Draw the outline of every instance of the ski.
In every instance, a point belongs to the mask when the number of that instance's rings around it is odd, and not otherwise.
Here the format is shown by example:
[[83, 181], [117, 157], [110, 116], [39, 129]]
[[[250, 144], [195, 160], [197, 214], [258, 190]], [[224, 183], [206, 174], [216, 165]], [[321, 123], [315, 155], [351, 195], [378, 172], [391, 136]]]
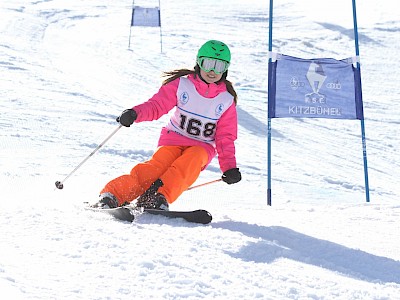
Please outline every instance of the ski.
[[212, 220], [212, 216], [209, 212], [205, 210], [183, 211], [170, 211], [154, 209], [144, 209], [144, 212], [147, 213], [154, 215], [161, 215], [170, 218], [182, 218], [187, 221], [193, 223], [207, 224], [211, 222]]
[[147, 213], [153, 215], [159, 215], [170, 218], [181, 218], [191, 223], [207, 224], [212, 221], [212, 215], [208, 211], [204, 210], [182, 211], [170, 211], [155, 209], [145, 209], [143, 210], [139, 208], [126, 205], [128, 206], [124, 206], [115, 208], [104, 209], [94, 208], [89, 206], [87, 209], [98, 212], [106, 213], [114, 217], [115, 219], [123, 221], [132, 222], [135, 220], [135, 216], [139, 215], [143, 213], [145, 214]]

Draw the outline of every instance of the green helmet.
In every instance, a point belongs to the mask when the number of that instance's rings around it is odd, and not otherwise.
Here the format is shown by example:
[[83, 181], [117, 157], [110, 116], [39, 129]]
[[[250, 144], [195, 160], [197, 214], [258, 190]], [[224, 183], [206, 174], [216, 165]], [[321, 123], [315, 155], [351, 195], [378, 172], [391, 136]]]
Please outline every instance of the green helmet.
[[197, 60], [198, 62], [199, 58], [204, 57], [212, 58], [225, 61], [229, 63], [230, 63], [231, 57], [230, 51], [227, 45], [222, 42], [215, 40], [210, 40], [201, 46], [198, 52], [197, 56]]

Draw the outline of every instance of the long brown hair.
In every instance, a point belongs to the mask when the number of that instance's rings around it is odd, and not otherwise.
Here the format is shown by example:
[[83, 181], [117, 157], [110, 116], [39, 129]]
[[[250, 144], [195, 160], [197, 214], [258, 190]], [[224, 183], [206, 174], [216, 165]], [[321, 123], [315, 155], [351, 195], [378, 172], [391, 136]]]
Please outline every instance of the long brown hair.
[[[167, 84], [172, 81], [183, 76], [186, 76], [190, 74], [195, 74], [195, 76], [199, 76], [200, 72], [200, 69], [197, 63], [194, 69], [178, 69], [171, 71], [163, 72], [162, 77], [166, 77], [162, 83], [163, 85]], [[224, 82], [226, 86], [227, 90], [234, 98], [234, 101], [236, 105], [237, 103], [237, 94], [233, 86], [233, 85], [227, 78], [228, 71], [225, 71], [222, 76], [220, 80], [216, 83], [223, 82]]]

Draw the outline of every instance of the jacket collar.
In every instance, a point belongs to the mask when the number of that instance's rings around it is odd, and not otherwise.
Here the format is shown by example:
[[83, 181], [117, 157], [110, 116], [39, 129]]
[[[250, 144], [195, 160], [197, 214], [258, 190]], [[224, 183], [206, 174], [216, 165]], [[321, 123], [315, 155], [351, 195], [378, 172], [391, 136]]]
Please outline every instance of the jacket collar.
[[219, 82], [218, 84], [214, 83], [208, 84], [201, 79], [198, 75], [193, 74], [189, 74], [187, 78], [193, 83], [195, 87], [197, 92], [204, 97], [209, 98], [213, 98], [217, 96], [219, 94], [223, 92], [227, 91], [226, 86], [224, 82]]

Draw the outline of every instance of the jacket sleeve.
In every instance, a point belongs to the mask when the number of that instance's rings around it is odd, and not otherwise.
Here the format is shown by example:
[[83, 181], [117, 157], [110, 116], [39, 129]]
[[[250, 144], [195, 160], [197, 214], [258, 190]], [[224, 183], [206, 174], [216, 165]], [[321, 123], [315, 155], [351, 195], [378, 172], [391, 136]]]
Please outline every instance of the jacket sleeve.
[[163, 115], [168, 113], [172, 108], [176, 106], [177, 102], [177, 97], [176, 95], [180, 79], [179, 78], [165, 85], [162, 85], [157, 93], [152, 96], [149, 100], [143, 103], [133, 107], [137, 114], [137, 118], [135, 122], [137, 123], [145, 121], [151, 121], [159, 119]]
[[235, 146], [234, 142], [237, 138], [238, 125], [237, 112], [235, 104], [232, 104], [228, 109], [221, 117], [218, 122], [216, 131], [215, 140], [219, 163], [221, 171], [224, 172], [232, 168], [236, 168]]

